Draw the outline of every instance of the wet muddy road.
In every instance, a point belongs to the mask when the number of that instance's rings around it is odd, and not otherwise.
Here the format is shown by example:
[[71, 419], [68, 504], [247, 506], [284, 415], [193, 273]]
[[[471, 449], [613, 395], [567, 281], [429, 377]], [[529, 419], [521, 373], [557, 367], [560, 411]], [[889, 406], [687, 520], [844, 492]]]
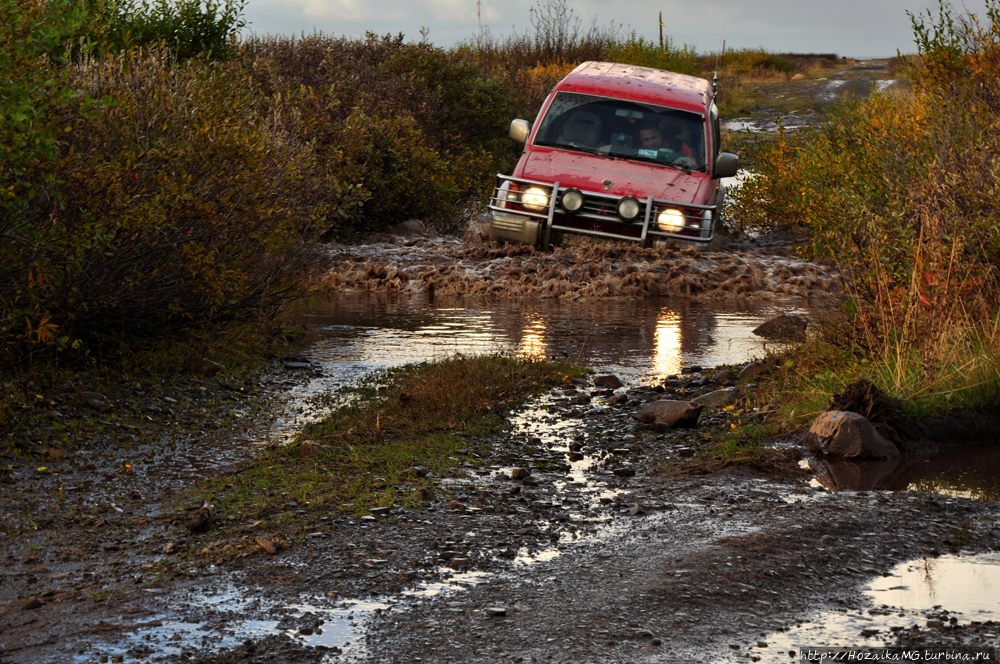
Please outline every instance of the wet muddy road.
[[[285, 440], [305, 422], [323, 415], [320, 396], [378, 368], [460, 352], [509, 351], [532, 357], [567, 356], [621, 377], [631, 406], [611, 404], [612, 395], [590, 384], [544, 394], [513, 419], [509, 434], [490, 442], [488, 457], [465, 456], [460, 477], [438, 478], [435, 502], [355, 518], [346, 509], [310, 523], [302, 544], [271, 558], [254, 549], [234, 562], [215, 555], [233, 544], [194, 537], [155, 519], [155, 507], [94, 499], [82, 533], [59, 521], [5, 545], [0, 647], [3, 662], [105, 662], [109, 661], [466, 662], [534, 661], [651, 662], [787, 661], [807, 645], [951, 644], [996, 645], [1000, 610], [995, 601], [1000, 565], [991, 551], [998, 542], [995, 474], [973, 472], [983, 454], [955, 467], [910, 474], [890, 491], [826, 491], [812, 472], [792, 463], [779, 478], [737, 468], [702, 477], [660, 476], [660, 462], [696, 453], [703, 431], [656, 433], [630, 416], [638, 405], [661, 397], [647, 387], [681, 372], [688, 385], [719, 364], [740, 364], [761, 351], [750, 329], [774, 313], [806, 311], [807, 300], [765, 299], [711, 304], [689, 299], [513, 302], [359, 293], [313, 304], [301, 317], [316, 337], [297, 359], [306, 370], [290, 383], [281, 416], [241, 441]], [[193, 547], [198, 554], [176, 561], [183, 574], [158, 579], [157, 567]], [[726, 427], [724, 411], [705, 415], [704, 427]], [[848, 488], [853, 469], [825, 470]], [[308, 519], [293, 499], [288, 501], [287, 519]], [[510, 479], [516, 467], [530, 470], [530, 481]], [[202, 449], [207, 459], [225, 453]]]

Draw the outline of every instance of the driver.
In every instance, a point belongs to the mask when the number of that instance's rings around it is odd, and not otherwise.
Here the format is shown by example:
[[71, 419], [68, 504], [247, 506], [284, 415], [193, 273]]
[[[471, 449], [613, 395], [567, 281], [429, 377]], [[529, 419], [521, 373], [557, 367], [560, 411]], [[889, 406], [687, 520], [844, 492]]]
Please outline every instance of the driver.
[[670, 144], [665, 140], [661, 131], [657, 123], [649, 121], [644, 123], [640, 128], [640, 141], [642, 149], [655, 150], [666, 148], [672, 149], [690, 158], [694, 159], [694, 154], [687, 142], [677, 141], [679, 147]]

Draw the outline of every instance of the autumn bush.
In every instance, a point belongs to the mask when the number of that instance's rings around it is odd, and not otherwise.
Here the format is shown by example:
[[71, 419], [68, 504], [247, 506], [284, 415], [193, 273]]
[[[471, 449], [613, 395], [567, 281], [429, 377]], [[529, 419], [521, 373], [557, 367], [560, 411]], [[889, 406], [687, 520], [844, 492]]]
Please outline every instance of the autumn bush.
[[[875, 358], [887, 383], [904, 392], [953, 391], [956, 376], [996, 394], [1000, 379], [993, 361], [1000, 349], [997, 324], [1000, 311], [1000, 204], [1000, 63], [1000, 17], [995, 0], [988, 2], [987, 25], [970, 16], [955, 16], [946, 4], [936, 18], [930, 14], [912, 17], [920, 55], [903, 63], [914, 86], [913, 94], [881, 94], [842, 105], [816, 130], [780, 136], [776, 142], [761, 143], [749, 158], [758, 176], [747, 181], [735, 195], [735, 216], [747, 230], [764, 231], [781, 224], [804, 229], [811, 238], [802, 250], [808, 257], [836, 261], [848, 277], [852, 298], [848, 303], [849, 327], [840, 337]], [[993, 367], [980, 376], [979, 366]]]

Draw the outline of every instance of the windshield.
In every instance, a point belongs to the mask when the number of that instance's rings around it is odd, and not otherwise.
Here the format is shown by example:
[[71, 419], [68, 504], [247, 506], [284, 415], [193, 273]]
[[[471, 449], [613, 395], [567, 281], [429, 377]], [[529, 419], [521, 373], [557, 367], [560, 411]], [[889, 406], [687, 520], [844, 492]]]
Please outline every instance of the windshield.
[[549, 107], [533, 144], [570, 150], [665, 164], [692, 170], [704, 170], [705, 165], [703, 127], [703, 118], [698, 114], [654, 105], [597, 96], [559, 91]]

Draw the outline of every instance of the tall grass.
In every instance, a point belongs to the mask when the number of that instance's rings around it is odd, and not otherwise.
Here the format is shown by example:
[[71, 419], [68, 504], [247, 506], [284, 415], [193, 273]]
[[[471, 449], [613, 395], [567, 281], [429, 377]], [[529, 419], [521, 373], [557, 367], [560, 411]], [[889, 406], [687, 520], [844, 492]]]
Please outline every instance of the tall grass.
[[927, 404], [978, 406], [999, 404], [1000, 366], [995, 359], [1000, 346], [997, 323], [1000, 312], [1000, 169], [994, 156], [1000, 152], [1000, 14], [996, 0], [989, 1], [986, 25], [973, 16], [956, 16], [944, 5], [939, 16], [913, 17], [920, 57], [900, 62], [914, 83], [913, 95], [878, 95], [842, 106], [818, 129], [758, 146], [751, 158], [759, 175], [737, 191], [735, 216], [747, 226], [765, 230], [779, 223], [801, 227], [811, 235], [802, 252], [808, 257], [837, 261], [847, 278], [851, 296], [846, 324], [831, 340], [858, 349], [873, 360], [872, 375], [893, 393]]

